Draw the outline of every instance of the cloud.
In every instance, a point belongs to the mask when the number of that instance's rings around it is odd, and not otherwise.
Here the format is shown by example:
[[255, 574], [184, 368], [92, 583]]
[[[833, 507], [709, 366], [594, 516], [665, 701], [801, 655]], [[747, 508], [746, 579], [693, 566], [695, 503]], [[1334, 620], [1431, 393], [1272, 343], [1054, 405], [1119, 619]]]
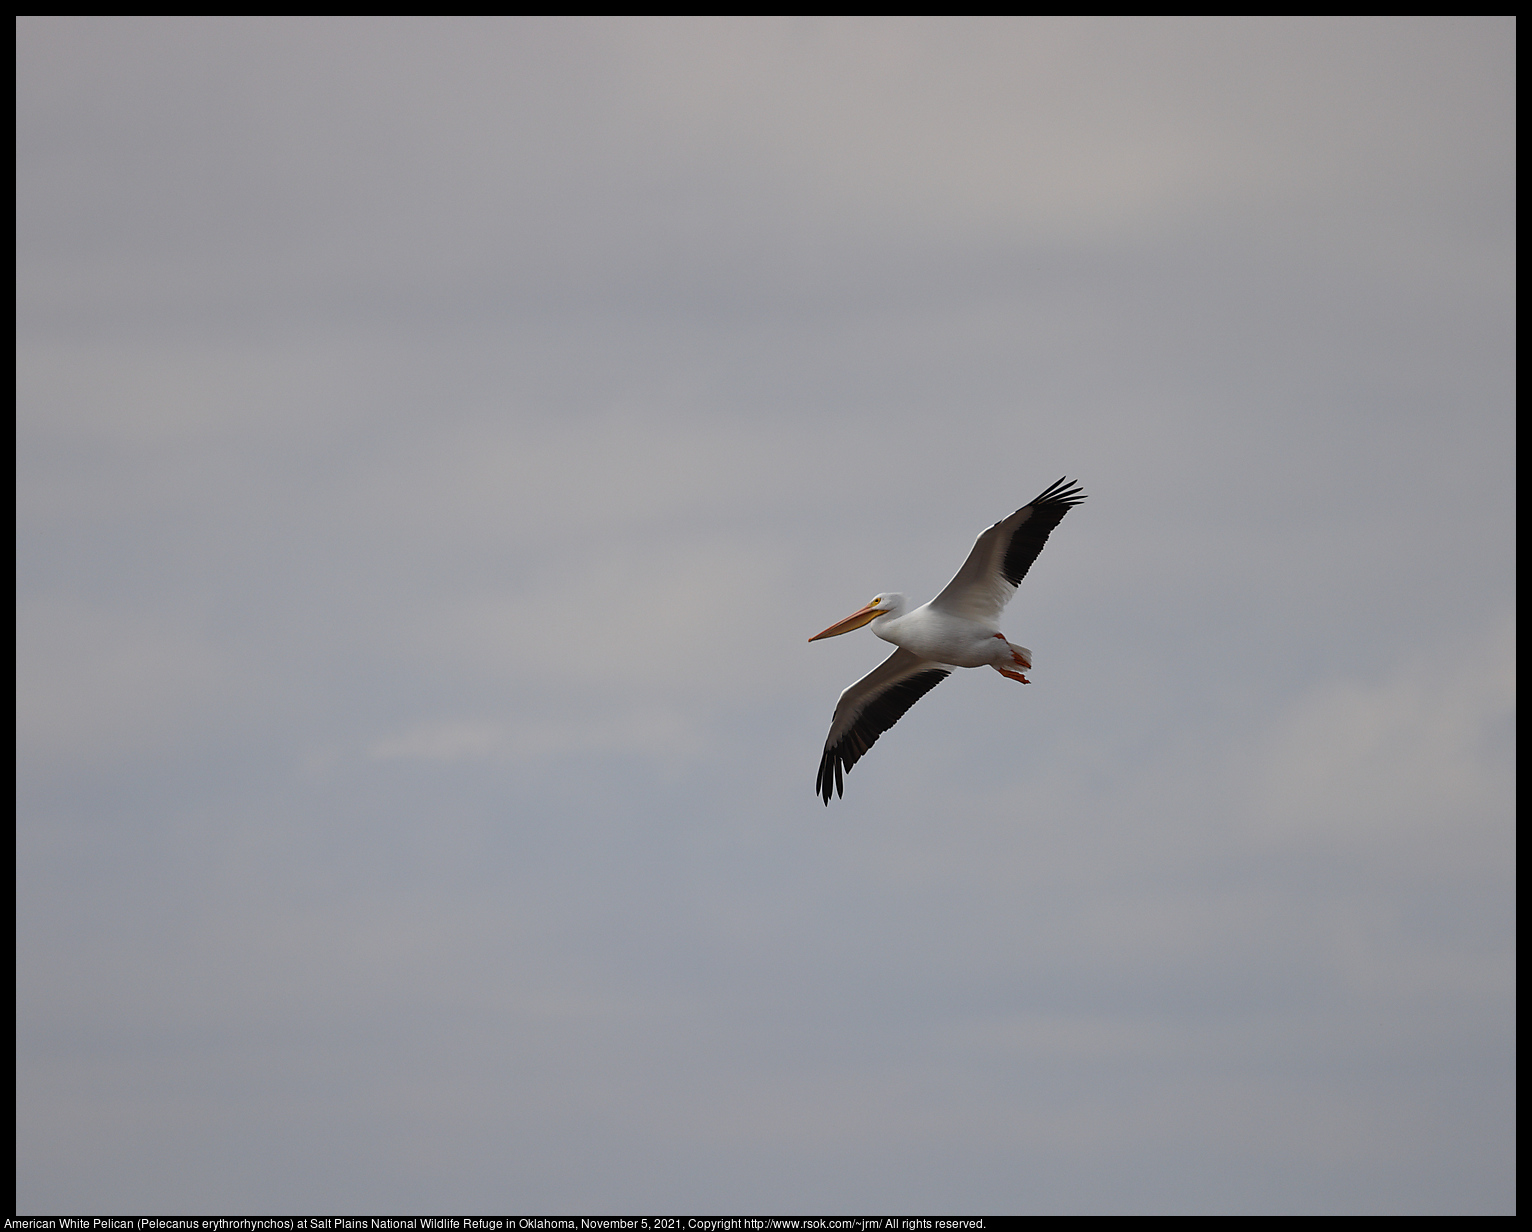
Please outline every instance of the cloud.
[[1255, 779], [1255, 812], [1271, 840], [1379, 851], [1417, 843], [1437, 869], [1485, 859], [1497, 845], [1513, 811], [1507, 777], [1514, 713], [1515, 621], [1507, 614], [1477, 641], [1421, 649], [1381, 680], [1341, 679], [1316, 684], [1279, 720], [1261, 752]]
[[669, 764], [697, 753], [701, 739], [686, 718], [671, 711], [653, 710], [577, 721], [558, 715], [509, 722], [481, 721], [443, 721], [418, 725], [376, 742], [367, 752], [375, 760], [411, 760], [443, 763], [484, 760], [536, 761], [573, 754], [584, 756], [635, 754]]
[[23, 23], [21, 189], [23, 311], [78, 313], [93, 306], [252, 302], [406, 303], [476, 292], [536, 304], [603, 301], [632, 284], [712, 300], [745, 287], [829, 291], [882, 268], [943, 268], [962, 252], [1074, 248], [1200, 228], [1223, 209], [1250, 211], [1276, 232], [1341, 201], [1446, 202], [1505, 134], [1506, 98], [1456, 82], [1501, 80], [1505, 54], [1481, 19], [938, 19], [376, 19], [29, 19]]
[[164, 614], [129, 614], [116, 607], [90, 606], [68, 600], [24, 599], [18, 609], [17, 725], [20, 754], [30, 765], [50, 768], [120, 766], [134, 759], [152, 759], [169, 753], [194, 737], [213, 710], [225, 707], [242, 681], [226, 657], [189, 616], [167, 620]]

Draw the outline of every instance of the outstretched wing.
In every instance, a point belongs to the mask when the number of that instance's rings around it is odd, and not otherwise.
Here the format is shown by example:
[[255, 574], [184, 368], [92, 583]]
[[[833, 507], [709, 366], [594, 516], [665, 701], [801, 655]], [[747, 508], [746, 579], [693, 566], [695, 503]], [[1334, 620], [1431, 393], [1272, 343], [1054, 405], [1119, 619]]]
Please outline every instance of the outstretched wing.
[[1028, 504], [980, 534], [966, 561], [948, 585], [931, 602], [929, 606], [993, 626], [1046, 542], [1049, 535], [1072, 506], [1084, 500], [1078, 484], [1070, 484], [1063, 477]]
[[843, 796], [843, 774], [926, 693], [953, 671], [953, 667], [926, 660], [901, 647], [878, 667], [842, 692], [835, 711], [816, 780], [816, 789], [827, 806], [832, 792]]

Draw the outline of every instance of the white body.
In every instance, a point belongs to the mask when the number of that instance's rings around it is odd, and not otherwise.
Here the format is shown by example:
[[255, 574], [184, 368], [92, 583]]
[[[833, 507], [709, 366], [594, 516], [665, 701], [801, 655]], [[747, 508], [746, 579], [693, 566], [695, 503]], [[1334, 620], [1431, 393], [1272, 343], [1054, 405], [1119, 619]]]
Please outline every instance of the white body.
[[870, 628], [879, 638], [906, 649], [927, 662], [956, 667], [1004, 667], [1014, 671], [1017, 666], [1030, 667], [1030, 652], [1007, 641], [1002, 633], [989, 622], [943, 610], [935, 599], [905, 614], [903, 596], [891, 594], [880, 596], [887, 611], [871, 620]]

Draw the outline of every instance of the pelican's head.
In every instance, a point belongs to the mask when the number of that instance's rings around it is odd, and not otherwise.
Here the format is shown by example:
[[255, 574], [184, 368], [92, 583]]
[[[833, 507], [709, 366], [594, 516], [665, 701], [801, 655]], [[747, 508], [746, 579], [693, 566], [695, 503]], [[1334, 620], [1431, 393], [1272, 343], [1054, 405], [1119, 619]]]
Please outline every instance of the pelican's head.
[[904, 609], [905, 597], [900, 593], [884, 593], [876, 596], [865, 606], [844, 619], [809, 639], [811, 641], [839, 635], [852, 631], [869, 623], [880, 616], [897, 614]]

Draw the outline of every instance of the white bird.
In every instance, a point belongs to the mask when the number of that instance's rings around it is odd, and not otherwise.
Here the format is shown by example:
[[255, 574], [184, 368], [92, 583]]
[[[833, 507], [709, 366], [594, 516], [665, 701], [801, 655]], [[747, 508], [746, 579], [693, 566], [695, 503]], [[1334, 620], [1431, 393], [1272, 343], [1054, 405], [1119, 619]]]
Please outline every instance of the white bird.
[[1028, 504], [981, 533], [964, 564], [945, 588], [931, 601], [907, 613], [904, 594], [881, 593], [856, 612], [808, 640], [812, 641], [847, 633], [870, 623], [875, 635], [900, 647], [877, 668], [844, 690], [839, 699], [819, 767], [815, 790], [828, 806], [832, 791], [843, 796], [843, 776], [914, 704], [958, 667], [992, 667], [1008, 679], [1030, 683], [1022, 673], [1032, 667], [1031, 651], [1009, 642], [997, 627], [998, 618], [1054, 529], [1072, 506], [1084, 500], [1078, 485], [1061, 478]]

